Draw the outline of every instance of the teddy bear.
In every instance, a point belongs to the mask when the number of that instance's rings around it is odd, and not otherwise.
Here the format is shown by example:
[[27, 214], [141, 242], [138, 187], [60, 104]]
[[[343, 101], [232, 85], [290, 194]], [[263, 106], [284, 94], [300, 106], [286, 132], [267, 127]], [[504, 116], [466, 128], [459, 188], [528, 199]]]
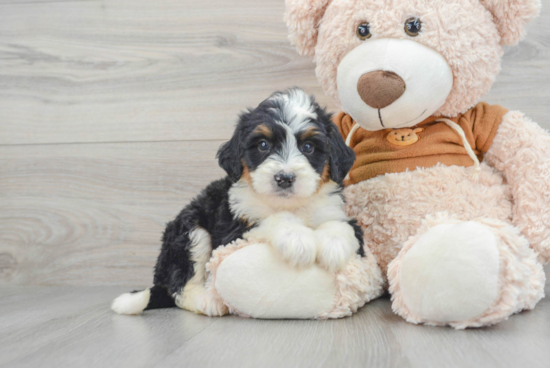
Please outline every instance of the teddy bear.
[[345, 197], [348, 214], [358, 220], [364, 231], [365, 245], [376, 259], [391, 295], [393, 311], [411, 323], [454, 327], [458, 329], [493, 325], [523, 310], [533, 309], [544, 296], [545, 276], [543, 265], [550, 261], [550, 135], [519, 111], [510, 111], [500, 106], [479, 102], [499, 73], [504, 46], [517, 44], [524, 36], [526, 24], [540, 13], [541, 0], [286, 0], [285, 19], [293, 42], [300, 54], [312, 56], [316, 66], [316, 75], [324, 91], [342, 110], [333, 118], [349, 146], [354, 149], [357, 159], [346, 181]]

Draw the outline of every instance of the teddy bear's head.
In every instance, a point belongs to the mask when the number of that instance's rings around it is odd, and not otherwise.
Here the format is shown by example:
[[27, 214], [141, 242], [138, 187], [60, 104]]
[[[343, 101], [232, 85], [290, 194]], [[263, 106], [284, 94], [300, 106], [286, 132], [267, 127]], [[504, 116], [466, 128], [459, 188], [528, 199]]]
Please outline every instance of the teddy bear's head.
[[286, 21], [290, 31], [290, 36], [300, 53], [313, 56], [317, 65], [316, 74], [325, 92], [331, 97], [366, 130], [411, 127], [432, 115], [455, 116], [468, 110], [489, 90], [499, 70], [504, 45], [514, 45], [522, 38], [527, 23], [540, 12], [541, 0], [286, 0]]

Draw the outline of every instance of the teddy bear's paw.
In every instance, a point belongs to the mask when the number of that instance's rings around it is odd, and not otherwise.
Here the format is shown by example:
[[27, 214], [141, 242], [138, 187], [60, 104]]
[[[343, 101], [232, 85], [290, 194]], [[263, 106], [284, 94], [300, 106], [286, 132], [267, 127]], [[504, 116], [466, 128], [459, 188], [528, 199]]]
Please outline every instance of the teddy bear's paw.
[[432, 321], [438, 323], [446, 323], [471, 319], [483, 314], [494, 302], [498, 296], [499, 288], [499, 251], [496, 237], [481, 224], [476, 222], [465, 222], [456, 224], [444, 224], [433, 227], [423, 234], [413, 247], [404, 255], [401, 265], [399, 282], [405, 304], [412, 313], [425, 321]]
[[329, 271], [334, 272], [341, 270], [346, 266], [350, 258], [357, 250], [360, 245], [356, 237], [353, 228], [347, 223], [334, 221], [325, 223], [315, 230], [315, 234], [317, 243], [317, 260], [320, 265]]
[[317, 251], [316, 239], [313, 230], [302, 225], [288, 225], [275, 231], [272, 238], [272, 244], [280, 253], [285, 261], [293, 267], [304, 268], [310, 267], [315, 262]]
[[412, 238], [406, 243], [398, 256], [389, 266], [388, 276], [393, 303], [391, 308], [410, 322], [437, 325], [450, 325], [456, 328], [478, 327], [497, 323], [524, 309], [532, 309], [544, 294], [544, 272], [526, 238], [521, 235], [517, 229], [502, 221], [489, 219], [480, 219], [475, 221], [464, 222], [450, 220], [425, 229], [422, 234]]

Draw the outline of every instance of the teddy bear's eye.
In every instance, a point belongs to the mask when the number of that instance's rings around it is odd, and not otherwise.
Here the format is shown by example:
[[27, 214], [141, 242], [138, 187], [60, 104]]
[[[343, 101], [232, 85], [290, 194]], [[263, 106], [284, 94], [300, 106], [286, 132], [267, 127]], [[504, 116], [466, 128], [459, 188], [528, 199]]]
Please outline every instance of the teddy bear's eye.
[[360, 24], [357, 29], [357, 35], [361, 40], [365, 40], [371, 38], [372, 35], [370, 31], [370, 26], [368, 22], [363, 22], [365, 23]]
[[422, 28], [422, 22], [417, 18], [409, 18], [405, 23], [405, 31], [409, 36], [414, 37], [418, 36]]

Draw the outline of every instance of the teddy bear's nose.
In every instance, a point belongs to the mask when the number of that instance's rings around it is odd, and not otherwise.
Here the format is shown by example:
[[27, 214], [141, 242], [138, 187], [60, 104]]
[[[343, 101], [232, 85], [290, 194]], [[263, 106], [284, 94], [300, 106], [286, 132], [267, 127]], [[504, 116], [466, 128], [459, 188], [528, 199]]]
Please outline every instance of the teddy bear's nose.
[[402, 78], [394, 72], [388, 71], [380, 71], [370, 72], [361, 76], [358, 82], [357, 88], [360, 96], [365, 103], [373, 108], [380, 109], [384, 108], [390, 105], [402, 96], [406, 89], [406, 85]]

